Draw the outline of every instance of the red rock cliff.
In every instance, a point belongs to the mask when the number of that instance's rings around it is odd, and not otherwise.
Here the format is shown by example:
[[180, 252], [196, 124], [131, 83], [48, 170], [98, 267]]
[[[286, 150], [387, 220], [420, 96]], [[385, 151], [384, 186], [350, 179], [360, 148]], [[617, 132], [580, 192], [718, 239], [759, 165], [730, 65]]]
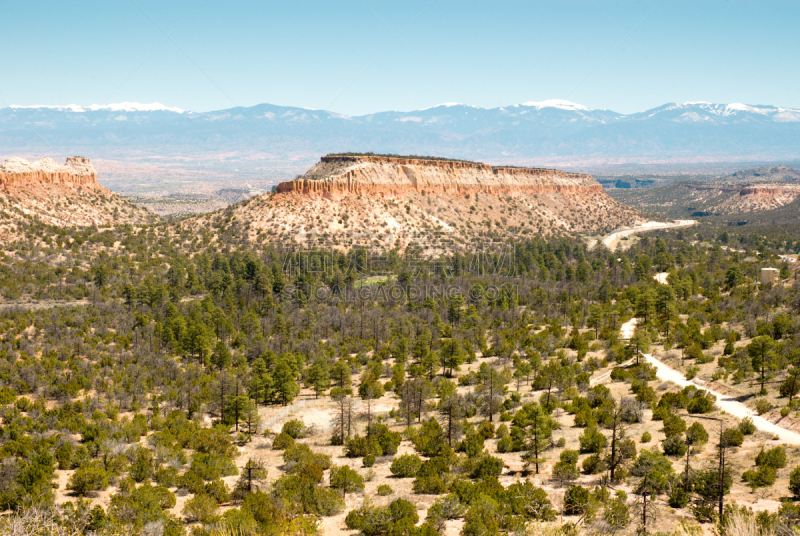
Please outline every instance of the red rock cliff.
[[566, 193], [601, 192], [603, 188], [591, 176], [547, 169], [533, 168], [498, 167], [483, 164], [457, 161], [367, 156], [325, 156], [302, 177], [292, 181], [280, 183], [276, 188], [279, 193], [295, 192], [312, 195], [317, 194], [331, 197], [352, 194], [374, 194], [399, 195], [409, 192], [417, 192], [455, 194], [479, 191], [490, 193], [514, 192], [537, 193], [553, 192]]
[[89, 159], [75, 156], [67, 158], [65, 165], [56, 164], [52, 159], [46, 157], [38, 161], [30, 163], [20, 158], [10, 158], [0, 165], [0, 187], [9, 188], [18, 186], [42, 184], [43, 185], [54, 184], [72, 187], [86, 187], [93, 188], [98, 187], [97, 174]]

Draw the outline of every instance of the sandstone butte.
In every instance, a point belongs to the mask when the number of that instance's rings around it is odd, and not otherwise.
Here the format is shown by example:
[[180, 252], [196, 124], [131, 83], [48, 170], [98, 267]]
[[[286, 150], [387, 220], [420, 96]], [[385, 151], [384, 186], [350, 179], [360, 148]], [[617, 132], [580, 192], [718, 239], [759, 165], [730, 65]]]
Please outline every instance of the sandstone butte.
[[65, 164], [61, 165], [46, 157], [32, 163], [20, 158], [10, 158], [0, 165], [0, 187], [8, 189], [33, 185], [56, 185], [74, 188], [100, 188], [96, 172], [89, 159], [77, 156], [67, 158]]
[[484, 164], [459, 161], [361, 155], [330, 155], [324, 157], [303, 176], [291, 181], [280, 183], [276, 189], [278, 193], [295, 193], [335, 198], [351, 194], [378, 194], [396, 196], [408, 193], [445, 194], [457, 194], [473, 192], [483, 192], [494, 194], [510, 192], [529, 193], [602, 193], [602, 186], [589, 175], [537, 168], [497, 167]]

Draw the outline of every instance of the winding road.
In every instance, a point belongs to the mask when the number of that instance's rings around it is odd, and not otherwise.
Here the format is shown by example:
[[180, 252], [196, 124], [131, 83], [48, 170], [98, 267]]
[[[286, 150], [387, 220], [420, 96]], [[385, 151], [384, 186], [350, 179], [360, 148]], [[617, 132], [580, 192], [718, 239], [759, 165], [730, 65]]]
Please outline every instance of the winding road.
[[664, 229], [687, 227], [697, 224], [696, 220], [676, 220], [672, 223], [651, 221], [636, 225], [632, 227], [616, 230], [603, 237], [601, 241], [607, 248], [614, 250], [619, 244], [619, 240], [624, 237], [641, 232]]
[[[781, 442], [794, 445], [800, 445], [800, 434], [781, 427], [769, 421], [758, 415], [749, 408], [731, 396], [720, 393], [687, 379], [681, 372], [676, 370], [649, 354], [642, 354], [648, 362], [656, 368], [656, 375], [660, 380], [672, 382], [682, 387], [691, 385], [706, 390], [716, 397], [715, 407], [740, 419], [750, 418], [757, 429], [776, 435]], [[621, 338], [628, 339], [632, 337], [636, 327], [637, 319], [633, 318], [621, 326]]]

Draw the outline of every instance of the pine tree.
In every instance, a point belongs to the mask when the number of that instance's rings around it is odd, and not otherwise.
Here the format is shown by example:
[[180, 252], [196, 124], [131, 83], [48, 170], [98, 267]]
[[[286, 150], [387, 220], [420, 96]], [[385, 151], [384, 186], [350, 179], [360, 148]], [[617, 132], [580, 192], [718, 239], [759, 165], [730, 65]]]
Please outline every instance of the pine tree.
[[524, 406], [528, 434], [527, 447], [527, 451], [523, 456], [526, 468], [531, 465], [534, 465], [536, 474], [539, 474], [539, 465], [546, 460], [540, 456], [551, 445], [552, 429], [552, 420], [545, 410], [539, 405], [535, 403], [531, 403]]
[[285, 359], [281, 359], [275, 366], [274, 375], [275, 390], [278, 399], [284, 406], [290, 403], [300, 391], [295, 378], [294, 372]]

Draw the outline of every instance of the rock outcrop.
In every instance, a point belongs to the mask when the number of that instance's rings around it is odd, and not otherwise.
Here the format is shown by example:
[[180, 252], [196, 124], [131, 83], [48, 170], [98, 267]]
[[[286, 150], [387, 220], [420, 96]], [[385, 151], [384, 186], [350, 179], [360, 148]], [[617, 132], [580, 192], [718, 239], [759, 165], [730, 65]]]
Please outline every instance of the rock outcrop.
[[582, 193], [601, 192], [603, 187], [588, 175], [538, 168], [499, 167], [470, 162], [413, 158], [401, 158], [365, 155], [343, 156], [333, 155], [324, 157], [303, 176], [292, 181], [280, 183], [277, 187], [277, 193], [294, 192], [309, 195], [321, 195], [333, 198], [349, 194], [365, 195], [374, 194], [398, 196], [410, 193], [443, 194], [460, 194], [474, 192], [497, 194], [514, 192], [531, 194], [544, 193]]
[[11, 158], [0, 164], [0, 244], [7, 244], [18, 240], [29, 241], [33, 239], [29, 230], [32, 222], [61, 227], [82, 227], [94, 225], [113, 225], [153, 223], [157, 218], [143, 208], [136, 206], [99, 184], [97, 173], [89, 159], [81, 157], [69, 157], [62, 166], [48, 157], [31, 163], [21, 158]]
[[472, 252], [502, 248], [516, 240], [567, 233], [603, 233], [641, 221], [639, 214], [609, 197], [591, 176], [546, 169], [501, 167], [461, 161], [370, 155], [330, 155], [323, 158], [302, 177], [280, 184], [275, 192], [254, 198], [224, 211], [184, 221], [180, 224], [195, 231], [211, 228], [252, 244], [274, 243], [284, 247], [328, 247], [344, 250], [359, 247], [378, 252], [413, 247], [416, 254], [429, 257], [456, 250]]
[[18, 186], [54, 184], [76, 188], [99, 188], [96, 172], [89, 159], [77, 156], [75, 157], [68, 157], [65, 164], [61, 165], [46, 157], [32, 163], [20, 158], [10, 158], [0, 165], [0, 186], [7, 188]]

